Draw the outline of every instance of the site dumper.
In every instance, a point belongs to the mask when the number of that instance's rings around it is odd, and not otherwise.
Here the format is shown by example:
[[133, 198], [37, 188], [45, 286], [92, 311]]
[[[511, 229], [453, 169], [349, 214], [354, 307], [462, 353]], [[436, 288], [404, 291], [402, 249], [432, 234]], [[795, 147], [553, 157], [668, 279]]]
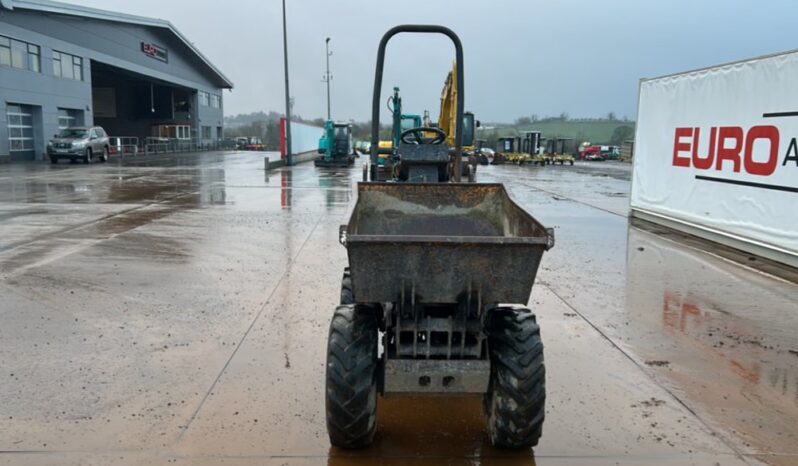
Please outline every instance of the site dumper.
[[[349, 265], [343, 272], [340, 301], [330, 326], [326, 372], [326, 418], [331, 444], [352, 449], [370, 444], [377, 428], [377, 398], [410, 395], [474, 396], [483, 398], [487, 430], [493, 446], [523, 448], [536, 445], [541, 435], [545, 409], [545, 373], [542, 342], [535, 314], [525, 307], [544, 251], [554, 246], [554, 234], [513, 201], [502, 184], [460, 183], [463, 115], [458, 115], [456, 146], [450, 160], [452, 180], [417, 182], [359, 182], [358, 197], [347, 223], [340, 228], [340, 241], [347, 249]], [[441, 26], [399, 26], [386, 33], [380, 45], [374, 95], [371, 164], [376, 163], [379, 115], [379, 97], [384, 50], [388, 39], [399, 32], [434, 32], [448, 35], [456, 45], [458, 72], [462, 80], [462, 49], [456, 34]], [[398, 170], [425, 170], [418, 165], [425, 159], [440, 173], [440, 154], [450, 152], [441, 138], [426, 139], [420, 136], [399, 145], [399, 163], [412, 162]], [[459, 82], [458, 108], [462, 111], [463, 87]]]

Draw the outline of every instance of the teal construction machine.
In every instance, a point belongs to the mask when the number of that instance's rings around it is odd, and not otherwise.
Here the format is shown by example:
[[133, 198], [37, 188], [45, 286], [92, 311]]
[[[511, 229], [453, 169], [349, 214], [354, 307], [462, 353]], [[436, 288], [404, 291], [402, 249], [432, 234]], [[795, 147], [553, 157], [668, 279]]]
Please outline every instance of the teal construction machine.
[[398, 87], [394, 87], [393, 94], [388, 101], [388, 107], [392, 114], [392, 119], [391, 140], [379, 140], [378, 153], [375, 178], [382, 181], [391, 180], [394, 174], [391, 172], [393, 165], [394, 148], [399, 147], [401, 134], [409, 129], [420, 128], [424, 126], [421, 115], [415, 114], [402, 114], [402, 100], [400, 96]]
[[352, 129], [350, 124], [342, 123], [337, 123], [331, 120], [325, 121], [324, 135], [319, 139], [318, 153], [323, 154], [315, 159], [314, 164], [317, 167], [348, 167], [353, 165], [356, 157], [352, 137]]
[[392, 105], [390, 108], [392, 112], [392, 139], [393, 147], [398, 147], [401, 135], [404, 131], [415, 128], [419, 128], [423, 126], [422, 117], [417, 114], [402, 114], [402, 101], [400, 96], [398, 87], [394, 87], [394, 94], [391, 99]]

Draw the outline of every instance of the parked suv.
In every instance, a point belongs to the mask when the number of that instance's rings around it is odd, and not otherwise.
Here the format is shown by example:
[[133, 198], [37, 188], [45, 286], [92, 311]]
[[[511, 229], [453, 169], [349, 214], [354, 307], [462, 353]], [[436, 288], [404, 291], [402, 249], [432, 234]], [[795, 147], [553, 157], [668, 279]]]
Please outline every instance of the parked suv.
[[107, 162], [110, 149], [109, 139], [104, 129], [98, 126], [92, 127], [71, 127], [63, 129], [47, 144], [47, 154], [53, 164], [57, 163], [59, 159], [64, 158], [69, 159], [73, 162], [81, 159], [86, 164], [91, 163], [95, 158], [103, 162]]

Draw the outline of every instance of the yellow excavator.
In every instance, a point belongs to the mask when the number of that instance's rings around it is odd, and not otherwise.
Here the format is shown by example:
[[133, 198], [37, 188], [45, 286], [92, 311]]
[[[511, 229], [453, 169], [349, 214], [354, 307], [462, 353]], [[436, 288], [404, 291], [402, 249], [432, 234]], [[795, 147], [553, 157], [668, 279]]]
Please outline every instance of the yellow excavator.
[[[445, 81], [441, 96], [441, 107], [437, 127], [443, 130], [447, 135], [446, 143], [451, 147], [455, 146], [454, 136], [456, 132], [457, 98], [458, 91], [457, 86], [457, 66], [455, 62]], [[479, 154], [479, 149], [475, 146], [476, 128], [480, 126], [472, 112], [463, 112], [463, 145], [462, 176], [467, 177], [469, 181], [475, 181]]]

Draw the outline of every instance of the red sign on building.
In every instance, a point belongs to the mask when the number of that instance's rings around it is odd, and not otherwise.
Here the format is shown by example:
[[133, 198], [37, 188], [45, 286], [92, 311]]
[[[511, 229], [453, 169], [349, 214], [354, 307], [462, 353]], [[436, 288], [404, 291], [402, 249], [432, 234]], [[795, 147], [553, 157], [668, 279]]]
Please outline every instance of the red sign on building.
[[165, 48], [149, 43], [141, 42], [141, 51], [146, 55], [152, 58], [168, 63], [168, 52]]

